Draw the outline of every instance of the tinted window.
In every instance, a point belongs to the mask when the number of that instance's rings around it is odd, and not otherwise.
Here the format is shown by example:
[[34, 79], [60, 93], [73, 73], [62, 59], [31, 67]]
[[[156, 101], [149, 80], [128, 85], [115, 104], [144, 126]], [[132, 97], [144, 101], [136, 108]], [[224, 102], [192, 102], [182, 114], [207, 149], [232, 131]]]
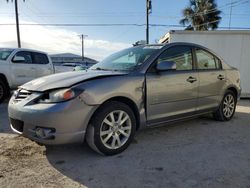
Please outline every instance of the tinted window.
[[33, 55], [33, 64], [48, 64], [49, 62], [47, 55], [39, 53], [32, 53]]
[[208, 69], [216, 69], [217, 66], [216, 65], [215, 59], [213, 55], [201, 49], [196, 49], [196, 53], [197, 61], [198, 69], [203, 69], [201, 70]]
[[4, 49], [0, 49], [0, 60], [6, 60], [10, 55], [13, 51], [14, 50]]
[[32, 64], [32, 60], [31, 53], [29, 52], [23, 51], [19, 51], [21, 52], [17, 52], [15, 56], [14, 56], [12, 61], [14, 62], [12, 63], [21, 63]]
[[221, 63], [221, 61], [216, 57], [214, 57], [215, 59], [217, 69], [221, 69], [222, 68]]
[[191, 48], [186, 46], [175, 46], [177, 47], [172, 47], [168, 49], [159, 56], [157, 64], [158, 63], [164, 61], [172, 61], [176, 63], [176, 70], [192, 70], [192, 55]]
[[113, 54], [105, 59], [99, 63], [98, 63], [91, 67], [91, 69], [100, 70], [111, 70], [128, 71], [132, 71], [143, 64], [152, 54], [157, 52], [162, 46], [139, 46], [135, 47], [129, 48]]

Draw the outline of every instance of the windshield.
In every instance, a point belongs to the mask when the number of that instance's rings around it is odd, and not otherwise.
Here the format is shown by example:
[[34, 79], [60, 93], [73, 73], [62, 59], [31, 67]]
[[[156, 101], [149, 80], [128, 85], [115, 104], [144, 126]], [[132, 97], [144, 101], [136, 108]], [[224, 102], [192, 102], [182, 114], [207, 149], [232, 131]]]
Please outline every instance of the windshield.
[[10, 55], [13, 51], [14, 50], [8, 49], [0, 49], [0, 60], [6, 60]]
[[135, 47], [126, 49], [113, 54], [102, 61], [91, 67], [92, 70], [103, 70], [122, 71], [131, 71], [135, 69], [137, 67], [141, 65], [155, 52], [159, 50], [162, 46], [142, 46], [138, 47]]

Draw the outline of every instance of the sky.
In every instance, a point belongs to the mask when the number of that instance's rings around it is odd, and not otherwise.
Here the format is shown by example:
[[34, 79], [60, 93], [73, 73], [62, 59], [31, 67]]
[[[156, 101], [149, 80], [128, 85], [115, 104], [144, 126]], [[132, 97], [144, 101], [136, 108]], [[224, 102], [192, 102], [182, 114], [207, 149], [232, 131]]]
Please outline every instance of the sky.
[[[20, 28], [22, 47], [46, 51], [51, 54], [68, 52], [81, 55], [81, 41], [78, 35], [81, 34], [89, 35], [85, 40], [85, 52], [86, 56], [101, 60], [106, 56], [116, 51], [129, 47], [138, 40], [145, 40], [145, 26], [83, 26], [79, 27], [73, 26], [53, 26], [35, 25], [29, 26], [21, 25]], [[18, 0], [19, 10], [20, 24], [140, 24], [145, 24], [145, 14], [146, 0], [52, 0], [25, 0], [25, 2]], [[182, 17], [182, 11], [188, 4], [189, 0], [152, 0], [152, 12], [149, 18], [150, 24], [163, 24], [168, 26], [150, 26], [150, 43], [154, 43], [170, 30], [180, 30], [184, 28], [180, 27], [173, 27], [179, 25], [179, 21]], [[229, 27], [230, 2], [233, 1], [231, 25], [232, 28], [250, 28], [250, 0], [217, 0], [218, 7], [222, 12], [222, 20], [219, 26], [223, 29]], [[17, 47], [15, 25], [6, 26], [1, 24], [15, 24], [15, 16], [14, 3], [7, 3], [6, 0], [0, 0], [0, 43], [0, 47]]]

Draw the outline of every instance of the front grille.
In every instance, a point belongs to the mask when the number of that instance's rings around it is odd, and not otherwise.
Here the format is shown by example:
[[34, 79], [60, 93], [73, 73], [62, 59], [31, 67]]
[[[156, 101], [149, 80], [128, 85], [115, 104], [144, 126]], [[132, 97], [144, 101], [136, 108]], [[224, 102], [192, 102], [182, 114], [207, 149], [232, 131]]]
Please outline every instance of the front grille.
[[11, 118], [10, 117], [10, 122], [13, 128], [19, 132], [21, 132], [22, 134], [23, 130], [24, 122], [22, 121]]
[[26, 98], [32, 94], [32, 93], [26, 90], [22, 89], [15, 91], [14, 96], [14, 97], [16, 101], [20, 101]]

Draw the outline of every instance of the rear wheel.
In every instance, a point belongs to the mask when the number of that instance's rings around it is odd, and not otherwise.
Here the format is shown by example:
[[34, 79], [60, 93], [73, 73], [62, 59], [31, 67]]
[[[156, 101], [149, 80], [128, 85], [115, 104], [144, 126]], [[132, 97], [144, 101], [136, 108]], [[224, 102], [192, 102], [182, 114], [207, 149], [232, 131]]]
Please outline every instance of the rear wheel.
[[233, 116], [234, 115], [237, 102], [236, 96], [233, 91], [228, 90], [225, 94], [221, 103], [219, 107], [215, 113], [213, 115], [216, 120], [222, 121], [226, 121], [230, 120]]
[[107, 155], [112, 155], [117, 154], [125, 150], [129, 145], [133, 139], [136, 127], [136, 120], [132, 110], [125, 104], [120, 102], [112, 101], [113, 102], [108, 102], [101, 107], [94, 116], [87, 130], [87, 141], [90, 147], [100, 153]]
[[0, 79], [0, 103], [3, 102], [8, 95], [8, 89], [7, 85], [4, 81]]

